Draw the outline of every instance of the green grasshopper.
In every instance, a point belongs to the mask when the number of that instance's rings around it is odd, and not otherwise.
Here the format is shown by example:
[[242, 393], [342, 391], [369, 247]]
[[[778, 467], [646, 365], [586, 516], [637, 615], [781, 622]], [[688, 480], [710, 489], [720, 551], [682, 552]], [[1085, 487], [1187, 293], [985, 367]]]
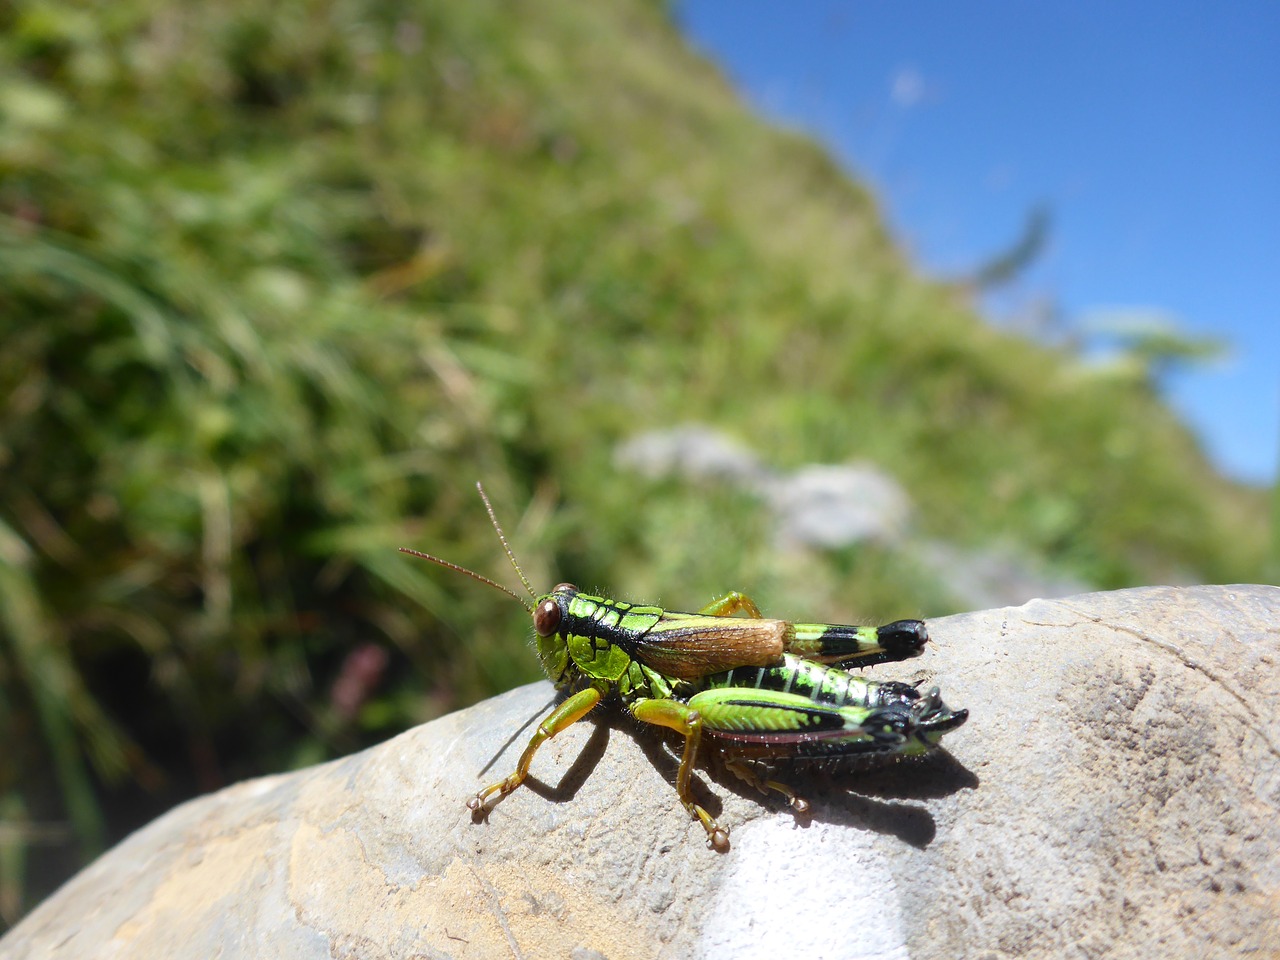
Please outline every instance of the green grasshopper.
[[700, 746], [716, 748], [730, 771], [764, 793], [778, 792], [801, 814], [809, 805], [786, 785], [761, 775], [758, 761], [784, 758], [818, 760], [871, 755], [920, 755], [936, 747], [942, 736], [964, 724], [969, 711], [948, 709], [936, 687], [923, 694], [909, 683], [869, 681], [847, 669], [919, 656], [929, 637], [923, 622], [905, 619], [878, 627], [793, 622], [764, 618], [754, 601], [733, 591], [691, 614], [585, 594], [563, 582], [544, 595], [536, 595], [513, 555], [483, 487], [476, 484], [490, 520], [533, 604], [497, 582], [446, 560], [408, 548], [400, 550], [470, 576], [513, 597], [531, 613], [541, 665], [556, 687], [570, 693], [541, 723], [509, 776], [479, 791], [466, 805], [475, 813], [485, 812], [487, 799], [512, 793], [526, 778], [538, 747], [588, 714], [605, 696], [614, 695], [637, 721], [673, 729], [685, 738], [675, 786], [684, 808], [705, 828], [709, 847], [722, 852], [729, 848], [729, 833], [694, 799], [689, 783]]

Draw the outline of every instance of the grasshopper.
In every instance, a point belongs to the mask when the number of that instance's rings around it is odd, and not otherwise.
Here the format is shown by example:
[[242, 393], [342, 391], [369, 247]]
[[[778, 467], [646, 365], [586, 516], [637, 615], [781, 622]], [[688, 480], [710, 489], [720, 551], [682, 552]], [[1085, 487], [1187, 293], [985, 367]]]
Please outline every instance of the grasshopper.
[[919, 656], [929, 637], [924, 622], [906, 619], [878, 627], [796, 622], [765, 618], [750, 597], [733, 591], [691, 614], [587, 594], [564, 582], [545, 594], [536, 594], [516, 560], [481, 484], [476, 484], [489, 518], [532, 603], [491, 579], [433, 555], [402, 547], [402, 551], [470, 576], [511, 596], [531, 613], [540, 665], [559, 690], [570, 693], [540, 724], [509, 776], [480, 790], [466, 804], [474, 813], [485, 813], [487, 800], [513, 792], [525, 779], [539, 746], [587, 715], [605, 696], [614, 696], [635, 720], [674, 730], [685, 738], [676, 780], [677, 795], [689, 814], [704, 827], [709, 847], [722, 852], [729, 848], [729, 831], [696, 802], [689, 782], [701, 746], [718, 750], [730, 771], [762, 792], [780, 793], [797, 813], [806, 813], [810, 806], [789, 787], [760, 773], [759, 761], [788, 758], [819, 760], [872, 755], [916, 756], [935, 748], [944, 734], [964, 724], [969, 712], [946, 707], [936, 686], [924, 693], [908, 683], [867, 680], [848, 669]]

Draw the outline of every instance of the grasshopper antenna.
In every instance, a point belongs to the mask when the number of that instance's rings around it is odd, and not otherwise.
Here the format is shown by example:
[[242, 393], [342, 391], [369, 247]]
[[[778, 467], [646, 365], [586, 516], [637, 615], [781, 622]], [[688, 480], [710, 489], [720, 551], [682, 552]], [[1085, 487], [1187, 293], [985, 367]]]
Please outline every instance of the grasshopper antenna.
[[536, 600], [537, 596], [515, 558], [513, 553], [509, 546], [502, 529], [496, 517], [495, 512], [480, 482], [477, 481], [476, 486], [494, 528], [511, 563], [525, 587], [530, 597]]
[[402, 546], [399, 551], [437, 564], [463, 574], [497, 589], [514, 599], [532, 613], [532, 606], [523, 598], [508, 588], [488, 578], [462, 566], [427, 553]]
[[[423, 559], [463, 574], [497, 589], [514, 599], [532, 613], [532, 605], [513, 591], [491, 579], [455, 563], [427, 553], [402, 546], [399, 551]], [[537, 599], [537, 596], [516, 560], [510, 548], [490, 502], [481, 485], [478, 481], [477, 487], [491, 521], [506, 553], [531, 598]]]

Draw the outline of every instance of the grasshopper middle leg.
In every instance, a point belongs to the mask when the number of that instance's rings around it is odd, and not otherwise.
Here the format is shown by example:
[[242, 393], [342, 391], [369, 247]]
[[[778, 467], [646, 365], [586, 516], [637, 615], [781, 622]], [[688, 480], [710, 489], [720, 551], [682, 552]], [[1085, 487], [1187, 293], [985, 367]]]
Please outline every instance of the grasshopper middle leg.
[[724, 761], [725, 768], [741, 780], [754, 787], [761, 793], [766, 795], [771, 791], [782, 795], [797, 814], [807, 814], [810, 810], [809, 802], [796, 794], [794, 790], [782, 782], [764, 777], [755, 766], [744, 760], [734, 758]]
[[698, 611], [700, 615], [717, 616], [730, 616], [740, 611], [745, 612], [750, 619], [764, 619], [756, 603], [747, 595], [737, 591], [732, 591], [721, 597], [712, 601]]

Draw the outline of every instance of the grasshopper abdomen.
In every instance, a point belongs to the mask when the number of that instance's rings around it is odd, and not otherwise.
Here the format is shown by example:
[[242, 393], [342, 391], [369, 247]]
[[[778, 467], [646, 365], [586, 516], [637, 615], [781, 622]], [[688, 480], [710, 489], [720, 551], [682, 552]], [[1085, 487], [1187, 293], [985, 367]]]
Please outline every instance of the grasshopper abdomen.
[[[780, 665], [764, 668], [738, 668], [707, 678], [705, 687], [714, 694], [697, 693], [688, 704], [704, 714], [703, 734], [713, 743], [720, 742], [755, 757], [827, 758], [890, 752], [909, 754], [922, 753], [934, 746], [942, 733], [964, 724], [968, 711], [953, 711], [943, 703], [936, 689], [922, 695], [916, 687], [901, 682], [872, 680], [787, 653]], [[737, 709], [731, 714], [723, 712], [730, 703]], [[732, 723], [718, 718], [733, 716]]]

